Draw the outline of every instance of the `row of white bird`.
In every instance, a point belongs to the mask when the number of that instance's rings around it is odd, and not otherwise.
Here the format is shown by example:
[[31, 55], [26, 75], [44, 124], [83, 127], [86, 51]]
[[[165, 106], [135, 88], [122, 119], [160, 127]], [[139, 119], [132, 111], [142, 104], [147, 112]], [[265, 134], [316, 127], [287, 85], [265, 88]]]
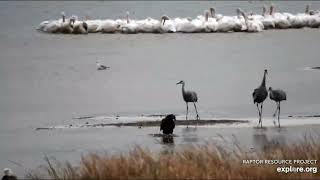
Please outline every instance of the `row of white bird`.
[[195, 19], [188, 18], [171, 18], [167, 15], [163, 15], [160, 20], [154, 19], [149, 17], [141, 20], [130, 19], [128, 11], [125, 19], [118, 19], [114, 20], [110, 19], [102, 20], [80, 20], [74, 15], [67, 19], [64, 13], [62, 13], [62, 18], [57, 20], [45, 21], [39, 25], [38, 30], [49, 33], [84, 34], [101, 32], [102, 33], [170, 33], [181, 32], [186, 33], [209, 32], [260, 32], [266, 29], [277, 29], [300, 28], [307, 27], [316, 28], [320, 27], [320, 10], [309, 10], [309, 5], [306, 5], [305, 12], [296, 14], [275, 12], [275, 6], [271, 5], [268, 12], [266, 7], [264, 5], [262, 15], [250, 13], [246, 13], [239, 8], [236, 10], [237, 14], [236, 16], [228, 16], [220, 14], [217, 14], [215, 8], [211, 8], [205, 11], [203, 15], [198, 15]]

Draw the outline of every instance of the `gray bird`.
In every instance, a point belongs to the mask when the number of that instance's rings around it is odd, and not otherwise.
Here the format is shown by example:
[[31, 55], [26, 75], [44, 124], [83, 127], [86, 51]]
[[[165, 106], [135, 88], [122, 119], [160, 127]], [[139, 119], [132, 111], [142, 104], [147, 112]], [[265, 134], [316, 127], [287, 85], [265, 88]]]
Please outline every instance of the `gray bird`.
[[[258, 128], [260, 124], [262, 129], [262, 115], [263, 103], [266, 98], [267, 98], [268, 94], [268, 92], [266, 86], [266, 77], [267, 73], [268, 73], [266, 69], [264, 71], [263, 81], [262, 79], [261, 85], [258, 88], [254, 89], [254, 91], [252, 95], [253, 97], [253, 101], [256, 105], [258, 109], [259, 117], [259, 119]], [[259, 104], [261, 105], [259, 110]]]
[[182, 92], [183, 98], [186, 103], [187, 110], [186, 113], [186, 119], [187, 121], [188, 113], [188, 103], [191, 102], [194, 104], [195, 109], [197, 116], [197, 120], [200, 120], [200, 118], [198, 114], [197, 108], [195, 103], [199, 100], [198, 99], [196, 92], [192, 91], [185, 91], [184, 85], [185, 87], [185, 82], [181, 80], [181, 81], [176, 84], [182, 84]]
[[278, 125], [280, 129], [280, 102], [286, 100], [287, 100], [286, 93], [285, 91], [279, 89], [273, 90], [272, 87], [269, 87], [269, 95], [270, 99], [276, 102], [277, 107], [275, 113], [274, 112], [273, 117], [275, 117], [278, 110]]

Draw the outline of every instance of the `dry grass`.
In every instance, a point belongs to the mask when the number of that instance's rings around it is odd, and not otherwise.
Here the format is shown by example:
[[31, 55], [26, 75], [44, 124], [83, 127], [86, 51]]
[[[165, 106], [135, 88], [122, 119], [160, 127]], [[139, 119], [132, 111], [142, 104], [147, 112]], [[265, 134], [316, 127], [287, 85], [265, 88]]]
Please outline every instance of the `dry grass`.
[[[319, 160], [320, 154], [320, 143], [312, 138], [306, 138], [305, 141], [293, 145], [275, 146], [270, 145], [268, 148], [256, 153], [246, 153], [238, 147], [231, 152], [222, 147], [209, 144], [200, 146], [191, 146], [182, 149], [176, 152], [162, 152], [154, 153], [146, 149], [139, 147], [135, 147], [126, 154], [111, 155], [105, 154], [89, 154], [81, 158], [79, 166], [73, 166], [68, 162], [61, 163], [46, 157], [45, 159], [47, 164], [36, 171], [30, 172], [26, 178], [39, 179], [46, 177], [54, 179], [320, 179], [319, 173], [279, 173], [275, 170], [278, 165], [246, 165], [242, 164], [242, 160], [249, 159], [299, 159], [303, 160], [308, 159], [312, 159]], [[315, 165], [308, 165], [312, 167], [319, 167], [319, 162]], [[294, 166], [304, 166], [302, 165], [291, 165]]]

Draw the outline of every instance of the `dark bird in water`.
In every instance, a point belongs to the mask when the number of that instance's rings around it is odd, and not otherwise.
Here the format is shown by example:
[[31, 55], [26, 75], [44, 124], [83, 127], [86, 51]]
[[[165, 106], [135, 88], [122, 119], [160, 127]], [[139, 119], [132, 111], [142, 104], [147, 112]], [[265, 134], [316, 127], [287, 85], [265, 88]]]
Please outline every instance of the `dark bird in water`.
[[104, 65], [103, 65], [99, 63], [101, 62], [97, 61], [96, 60], [97, 70], [105, 70], [111, 68], [109, 67], [108, 67]]
[[[268, 94], [268, 92], [266, 86], [266, 77], [267, 73], [268, 73], [266, 69], [264, 71], [263, 79], [260, 86], [258, 88], [254, 89], [254, 92], [252, 93], [254, 105], [255, 103], [258, 109], [259, 117], [259, 121], [258, 126], [260, 125], [262, 129], [262, 115], [263, 103], [266, 98], [267, 98]], [[260, 105], [260, 110], [259, 107], [259, 103]]]
[[4, 177], [3, 175], [2, 180], [17, 180], [17, 178], [13, 173], [11, 169], [7, 168], [6, 168], [2, 171], [4, 171]]
[[166, 135], [174, 133], [173, 132], [174, 127], [175, 129], [175, 123], [176, 119], [175, 115], [171, 114], [167, 115], [164, 119], [162, 119], [160, 127], [160, 132], [162, 129], [163, 134], [167, 134]]
[[287, 100], [286, 93], [285, 91], [279, 89], [273, 90], [272, 87], [269, 87], [269, 95], [270, 99], [276, 102], [277, 107], [275, 113], [273, 115], [275, 118], [277, 111], [278, 113], [278, 125], [280, 129], [280, 102], [286, 100]]
[[183, 98], [186, 103], [187, 110], [186, 113], [186, 121], [188, 118], [187, 119], [188, 115], [188, 103], [191, 102], [194, 104], [195, 109], [197, 116], [197, 120], [200, 120], [200, 118], [198, 114], [197, 108], [195, 103], [199, 100], [198, 99], [196, 92], [192, 91], [185, 91], [184, 85], [185, 87], [185, 82], [183, 81], [181, 81], [176, 84], [182, 84], [182, 92]]

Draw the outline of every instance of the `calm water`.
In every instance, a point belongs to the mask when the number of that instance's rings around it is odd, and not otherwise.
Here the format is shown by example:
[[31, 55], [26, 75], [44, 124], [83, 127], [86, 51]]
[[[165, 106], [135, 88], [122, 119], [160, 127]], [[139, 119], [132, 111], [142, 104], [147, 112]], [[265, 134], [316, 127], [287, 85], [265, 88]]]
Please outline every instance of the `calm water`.
[[[162, 147], [160, 140], [147, 135], [151, 133], [157, 133], [159, 129], [151, 128], [138, 129], [133, 128], [64, 129], [53, 131], [34, 131], [36, 127], [61, 125], [73, 123], [72, 118], [86, 115], [111, 116], [117, 115], [136, 116], [143, 114], [166, 113], [184, 114], [185, 106], [181, 96], [181, 88], [174, 84], [183, 79], [186, 83], [186, 88], [195, 90], [199, 97], [199, 112], [202, 117], [215, 118], [255, 118], [257, 113], [251, 97], [252, 90], [260, 84], [264, 68], [269, 69], [266, 85], [287, 90], [289, 100], [282, 105], [282, 116], [295, 115], [310, 115], [319, 114], [320, 104], [319, 87], [320, 71], [304, 71], [303, 67], [319, 66], [319, 53], [320, 29], [280, 30], [271, 30], [256, 34], [236, 33], [194, 34], [139, 34], [133, 35], [111, 34], [91, 34], [86, 36], [66, 35], [55, 35], [39, 33], [35, 29], [42, 20], [58, 18], [61, 11], [65, 11], [67, 15], [76, 14], [80, 17], [88, 15], [94, 18], [113, 18], [124, 17], [126, 10], [130, 11], [133, 18], [160, 17], [163, 13], [171, 16], [194, 17], [210, 6], [215, 6], [219, 13], [230, 15], [235, 13], [237, 6], [247, 11], [260, 12], [262, 2], [161, 2], [101, 2], [78, 2], [74, 1], [62, 2], [46, 1], [17, 2], [1, 1], [0, 6], [0, 81], [1, 85], [0, 98], [0, 120], [2, 124], [0, 128], [0, 168], [11, 167], [20, 174], [24, 174], [26, 164], [32, 167], [42, 164], [43, 153], [70, 160], [78, 159], [79, 154], [89, 151], [113, 151], [124, 150], [136, 143], [158, 149]], [[198, 127], [196, 131], [184, 133], [183, 128], [178, 128], [176, 144], [185, 144], [213, 139], [220, 133], [228, 137], [232, 134], [238, 134], [247, 148], [254, 144], [255, 131], [251, 128], [222, 128]], [[275, 2], [281, 11], [303, 12], [306, 2], [294, 1], [290, 2]], [[297, 136], [319, 126], [290, 127], [276, 134], [286, 139], [292, 139], [291, 135], [298, 131]], [[112, 68], [108, 71], [96, 72], [95, 61], [98, 59]], [[265, 116], [270, 117], [275, 107], [273, 103], [267, 100], [264, 107]], [[310, 2], [312, 9], [320, 9], [320, 2]], [[272, 139], [274, 130], [271, 129], [266, 138]], [[23, 167], [11, 163], [7, 160], [19, 162]]]

